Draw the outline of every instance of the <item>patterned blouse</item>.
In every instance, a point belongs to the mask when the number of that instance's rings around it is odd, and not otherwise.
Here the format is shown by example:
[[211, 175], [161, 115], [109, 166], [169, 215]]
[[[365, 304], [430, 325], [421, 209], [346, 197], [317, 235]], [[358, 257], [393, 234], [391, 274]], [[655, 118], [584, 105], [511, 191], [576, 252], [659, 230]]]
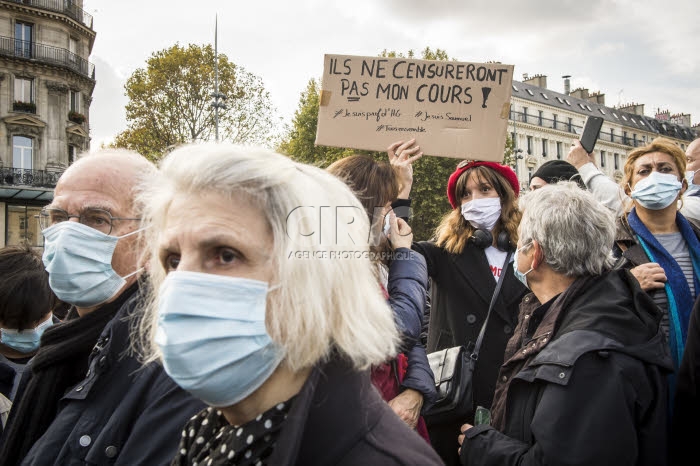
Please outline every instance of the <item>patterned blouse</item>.
[[210, 407], [197, 414], [185, 425], [177, 455], [172, 462], [172, 466], [185, 466], [253, 465], [258, 466], [265, 465], [275, 446], [293, 399], [277, 405], [241, 426], [234, 426], [228, 423], [221, 411]]

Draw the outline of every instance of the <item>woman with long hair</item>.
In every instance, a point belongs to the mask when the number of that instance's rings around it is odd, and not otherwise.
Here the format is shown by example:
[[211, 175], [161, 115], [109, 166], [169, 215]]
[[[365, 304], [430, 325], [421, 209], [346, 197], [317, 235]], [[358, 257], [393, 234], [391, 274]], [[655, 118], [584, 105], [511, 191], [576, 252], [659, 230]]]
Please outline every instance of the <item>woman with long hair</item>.
[[677, 371], [683, 354], [691, 312], [700, 287], [700, 249], [699, 232], [680, 212], [679, 206], [683, 201], [682, 196], [688, 187], [686, 177], [686, 155], [671, 139], [657, 138], [647, 145], [636, 149], [629, 154], [624, 167], [624, 175], [620, 184], [631, 200], [624, 214], [618, 218], [616, 239], [613, 251], [619, 259], [616, 267], [629, 267], [644, 289], [648, 292], [662, 311], [661, 325], [669, 343], [675, 370]]
[[373, 380], [382, 393], [384, 398], [399, 416], [428, 440], [426, 426], [420, 415], [422, 407], [430, 403], [435, 397], [435, 388], [425, 349], [420, 343], [428, 277], [424, 257], [411, 250], [413, 236], [409, 227], [404, 220], [395, 216], [391, 207], [399, 195], [400, 187], [397, 175], [390, 164], [376, 161], [369, 156], [354, 155], [339, 160], [328, 167], [327, 171], [341, 179], [351, 187], [362, 204], [370, 224], [370, 242], [371, 258], [379, 281], [394, 312], [395, 320], [402, 336], [402, 354], [390, 362], [376, 366], [373, 370]]
[[[473, 382], [473, 397], [475, 405], [490, 408], [506, 344], [517, 324], [518, 306], [527, 289], [513, 274], [512, 262], [504, 264], [508, 251], [513, 251], [518, 238], [517, 228], [521, 217], [517, 204], [519, 189], [517, 177], [511, 168], [494, 162], [462, 161], [448, 180], [447, 196], [453, 209], [441, 221], [432, 240], [414, 243], [413, 248], [425, 257], [431, 282], [431, 304], [427, 346], [428, 353], [456, 346], [474, 344], [485, 320], [497, 281], [502, 273], [506, 275], [486, 328], [481, 351], [475, 367]], [[448, 465], [460, 464], [455, 441], [462, 421], [428, 424], [432, 445]]]

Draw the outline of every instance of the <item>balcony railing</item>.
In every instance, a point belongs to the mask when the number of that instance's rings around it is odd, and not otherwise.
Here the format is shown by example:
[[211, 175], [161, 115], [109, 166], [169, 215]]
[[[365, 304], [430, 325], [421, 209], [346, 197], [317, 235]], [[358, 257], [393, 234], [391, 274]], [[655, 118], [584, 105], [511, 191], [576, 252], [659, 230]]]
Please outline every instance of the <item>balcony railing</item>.
[[27, 186], [49, 188], [55, 188], [57, 182], [62, 172], [53, 172], [37, 170], [14, 168], [0, 168], [0, 186]]
[[74, 2], [70, 0], [9, 0], [15, 3], [27, 5], [33, 7], [64, 14], [91, 29], [93, 24], [93, 17], [87, 13]]
[[[583, 127], [570, 123], [527, 114], [520, 112], [510, 111], [510, 120], [535, 125], [546, 128], [553, 129], [574, 134], [580, 134]], [[612, 142], [634, 147], [639, 147], [646, 144], [645, 139], [636, 139], [625, 136], [618, 135], [601, 131], [598, 139], [602, 141]]]
[[94, 65], [76, 54], [65, 49], [12, 38], [4, 36], [0, 36], [0, 55], [8, 56], [37, 61], [43, 63], [64, 67], [83, 75], [94, 80]]

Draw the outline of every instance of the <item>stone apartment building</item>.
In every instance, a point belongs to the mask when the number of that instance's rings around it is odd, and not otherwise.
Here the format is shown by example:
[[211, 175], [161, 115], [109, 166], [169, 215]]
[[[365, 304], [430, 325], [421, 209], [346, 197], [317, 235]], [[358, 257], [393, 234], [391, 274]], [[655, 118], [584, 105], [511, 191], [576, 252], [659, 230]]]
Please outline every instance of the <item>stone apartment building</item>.
[[646, 144], [658, 136], [671, 138], [684, 150], [691, 141], [700, 135], [699, 125], [692, 127], [690, 114], [672, 115], [667, 112], [657, 112], [655, 118], [644, 116], [644, 104], [632, 104], [619, 107], [609, 107], [605, 105], [605, 94], [581, 88], [570, 91], [570, 77], [564, 76], [564, 94], [547, 89], [547, 77], [542, 75], [529, 76], [523, 75], [523, 81], [513, 81], [511, 110], [508, 128], [518, 156], [515, 167], [522, 188], [526, 189], [533, 173], [542, 164], [551, 159], [566, 159], [572, 141], [578, 138], [589, 115], [601, 116], [604, 121], [594, 152], [597, 164], [604, 173], [618, 181], [622, 176], [622, 170], [628, 153], [635, 148]]
[[43, 206], [51, 202], [57, 178], [80, 152], [89, 149], [89, 109], [95, 84], [94, 66], [88, 61], [95, 39], [92, 17], [83, 10], [83, 0], [0, 0], [0, 247], [25, 241], [37, 247], [42, 247], [43, 241], [36, 217]]

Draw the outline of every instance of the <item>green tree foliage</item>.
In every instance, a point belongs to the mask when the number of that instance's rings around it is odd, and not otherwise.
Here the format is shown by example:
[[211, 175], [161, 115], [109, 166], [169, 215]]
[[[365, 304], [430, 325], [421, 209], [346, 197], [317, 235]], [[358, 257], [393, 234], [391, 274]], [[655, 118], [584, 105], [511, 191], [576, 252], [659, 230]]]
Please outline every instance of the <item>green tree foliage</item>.
[[[424, 156], [414, 164], [414, 182], [411, 193], [413, 214], [411, 222], [415, 240], [426, 240], [431, 238], [442, 217], [451, 210], [446, 192], [448, 178], [460, 161], [453, 158]], [[319, 105], [319, 94], [320, 86], [317, 80], [311, 79], [302, 94], [291, 125], [278, 149], [298, 161], [315, 165], [324, 168], [335, 161], [352, 154], [369, 154], [377, 160], [388, 161], [386, 152], [372, 152], [315, 145]], [[421, 53], [421, 59], [451, 61], [446, 51], [439, 49], [433, 50], [427, 47]], [[379, 56], [390, 58], [402, 57], [415, 58], [415, 51], [409, 50], [406, 54], [383, 50]]]
[[[129, 102], [126, 107], [127, 129], [117, 136], [112, 146], [132, 149], [152, 158], [157, 158], [174, 146], [188, 142], [213, 140], [215, 136], [215, 112], [211, 105], [213, 94], [215, 90], [215, 55], [212, 45], [201, 46], [190, 44], [186, 48], [177, 44], [169, 48], [156, 52], [147, 60], [146, 67], [137, 69], [126, 82], [125, 89]], [[260, 78], [229, 61], [225, 54], [219, 54], [219, 92], [226, 96], [226, 109], [219, 109], [219, 139], [237, 143], [270, 144], [275, 110]]]

